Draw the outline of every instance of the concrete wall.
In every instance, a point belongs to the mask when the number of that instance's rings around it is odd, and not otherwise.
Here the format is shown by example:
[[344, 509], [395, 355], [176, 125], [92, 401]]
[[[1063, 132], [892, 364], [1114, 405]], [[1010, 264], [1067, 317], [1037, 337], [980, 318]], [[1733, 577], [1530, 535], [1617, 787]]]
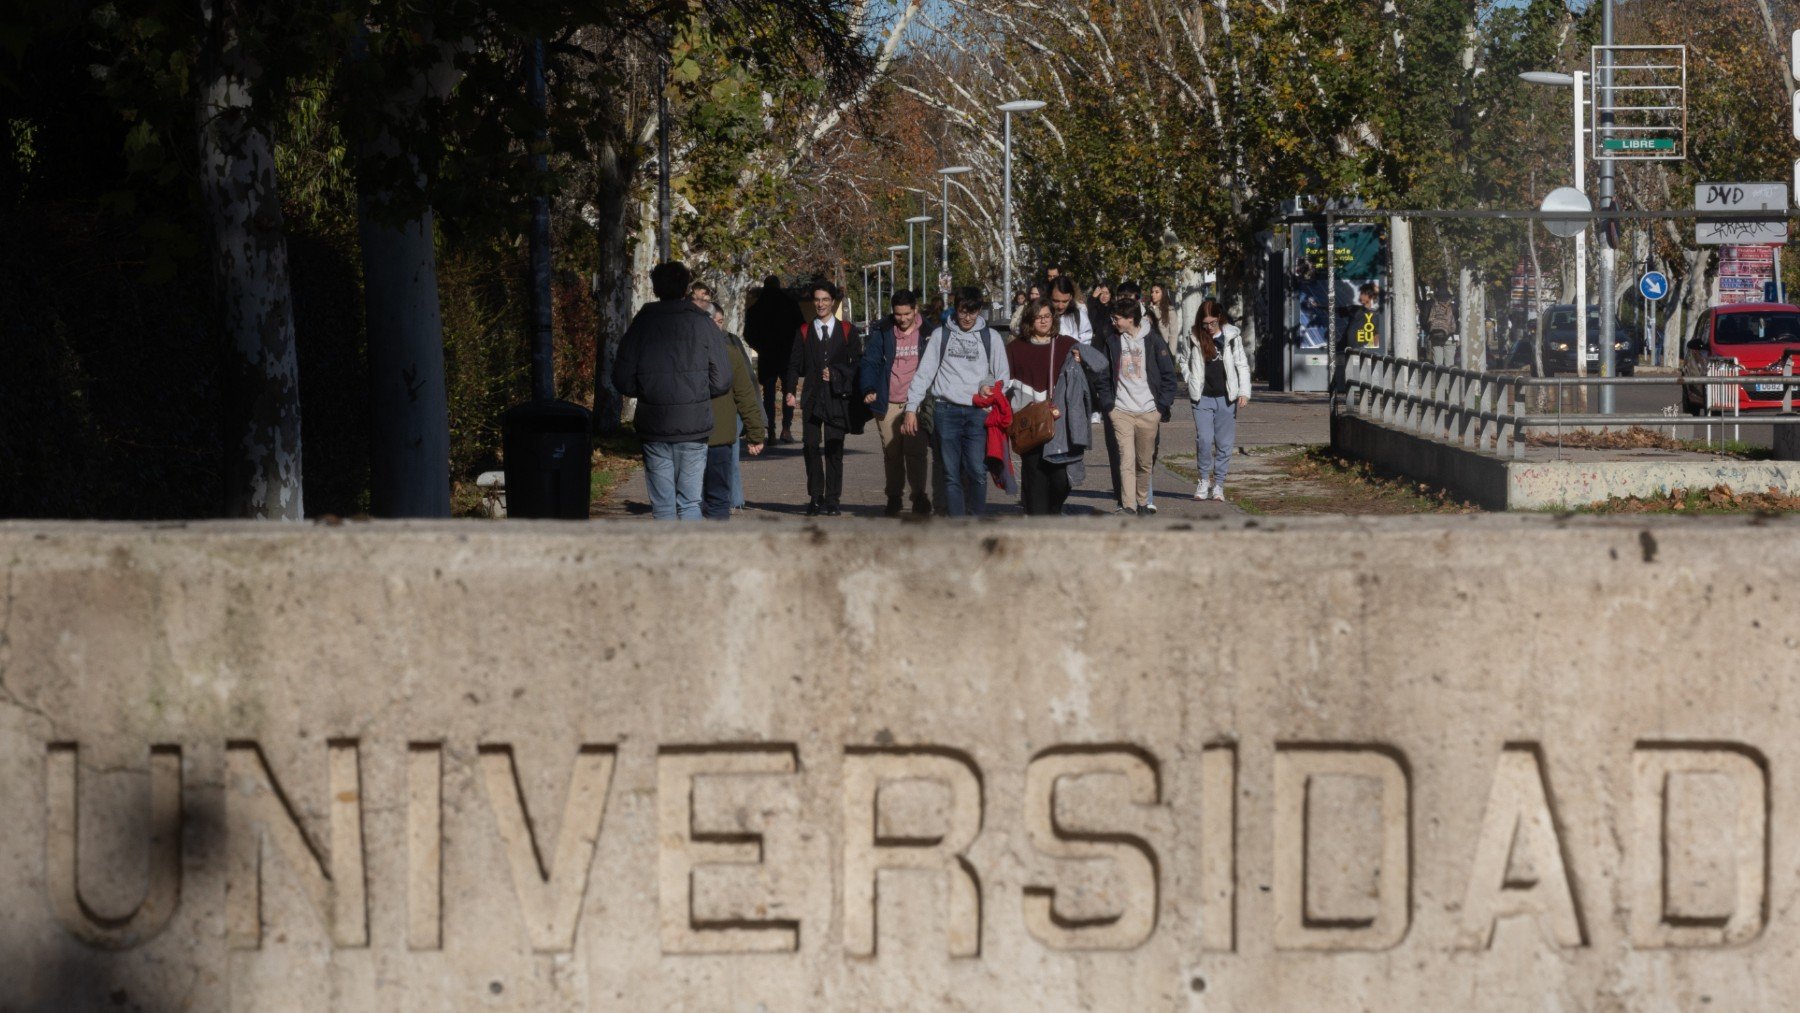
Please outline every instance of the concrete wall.
[[1793, 524], [1556, 522], [1545, 517], [1220, 524], [832, 524], [815, 530], [529, 524], [306, 527], [0, 525], [0, 1009], [290, 1010], [639, 1009], [1778, 1009], [1790, 1004], [1800, 945], [1800, 657], [1792, 587], [1800, 555]]
[[1342, 452], [1371, 462], [1384, 469], [1447, 489], [1456, 496], [1491, 510], [1543, 510], [1585, 506], [1612, 498], [1660, 496], [1676, 489], [1707, 489], [1720, 485], [1743, 492], [1762, 492], [1773, 489], [1786, 494], [1800, 493], [1800, 469], [1787, 462], [1800, 459], [1800, 432], [1783, 437], [1786, 427], [1778, 427], [1775, 460], [1758, 461], [1658, 452], [1652, 457], [1637, 453], [1630, 459], [1604, 460], [1604, 452], [1576, 451], [1570, 459], [1543, 459], [1547, 451], [1535, 448], [1526, 459], [1512, 459], [1383, 425], [1358, 416], [1342, 414], [1332, 416], [1332, 446]]

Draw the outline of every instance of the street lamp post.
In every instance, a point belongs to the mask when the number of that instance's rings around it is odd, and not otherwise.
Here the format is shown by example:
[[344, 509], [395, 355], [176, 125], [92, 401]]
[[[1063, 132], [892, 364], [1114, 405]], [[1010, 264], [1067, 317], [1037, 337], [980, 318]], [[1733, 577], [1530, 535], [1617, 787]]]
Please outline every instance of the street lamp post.
[[[1616, 355], [1615, 340], [1616, 305], [1614, 295], [1617, 249], [1613, 239], [1613, 222], [1605, 221], [1600, 224], [1598, 239], [1600, 246], [1599, 283], [1600, 293], [1600, 353], [1601, 375], [1606, 378], [1616, 375], [1615, 360]], [[1611, 136], [1614, 120], [1613, 57], [1611, 48], [1614, 42], [1614, 0], [1602, 0], [1602, 51], [1598, 94], [1600, 130], [1603, 136]], [[1603, 147], [1599, 156], [1598, 193], [1600, 210], [1609, 211], [1616, 209], [1614, 160]], [[1615, 389], [1610, 385], [1603, 385], [1600, 390], [1600, 409], [1602, 414], [1613, 414]]]
[[[928, 232], [928, 226], [932, 218], [927, 214], [922, 214], [907, 219], [908, 229], [908, 266], [909, 288], [917, 293], [919, 287], [914, 274], [914, 250], [913, 239], [915, 226], [924, 225]], [[922, 239], [917, 245], [921, 255], [921, 261], [928, 253], [928, 246]]]
[[874, 271], [875, 287], [875, 297], [870, 301], [865, 313], [865, 331], [873, 325], [878, 308], [881, 304], [881, 270], [887, 269], [891, 270], [893, 265], [891, 257], [887, 260], [864, 265], [864, 271]]
[[1003, 113], [1004, 126], [1003, 239], [1003, 288], [1001, 305], [1009, 311], [1013, 293], [1013, 271], [1015, 255], [1015, 246], [1012, 222], [1012, 113], [1034, 112], [1045, 107], [1046, 103], [1038, 100], [1016, 100], [1002, 104], [998, 107]]
[[865, 264], [862, 268], [862, 285], [861, 294], [864, 306], [864, 319], [865, 327], [869, 319], [868, 312], [868, 307], [871, 305], [869, 279], [869, 267]]
[[[1520, 74], [1520, 78], [1528, 83], [1572, 87], [1573, 125], [1573, 186], [1578, 190], [1583, 190], [1585, 179], [1584, 145], [1585, 139], [1584, 109], [1587, 74], [1581, 71], [1568, 74], [1535, 71]], [[1586, 313], [1587, 289], [1586, 239], [1587, 229], [1583, 229], [1575, 235], [1576, 279], [1575, 307], [1576, 341], [1575, 361], [1578, 376], [1586, 377], [1587, 318]]]
[[[890, 269], [890, 286], [889, 297], [891, 302], [893, 294], [898, 289], [897, 268], [893, 267], [893, 261], [894, 255], [902, 251], [906, 251], [910, 259], [911, 247], [910, 243], [892, 245], [888, 248]], [[909, 280], [909, 289], [911, 284]]]
[[937, 170], [942, 178], [942, 250], [940, 283], [943, 287], [943, 294], [946, 307], [951, 305], [951, 295], [948, 285], [943, 283], [949, 274], [950, 237], [949, 232], [949, 188], [951, 177], [972, 172], [973, 168], [965, 164], [941, 168]]

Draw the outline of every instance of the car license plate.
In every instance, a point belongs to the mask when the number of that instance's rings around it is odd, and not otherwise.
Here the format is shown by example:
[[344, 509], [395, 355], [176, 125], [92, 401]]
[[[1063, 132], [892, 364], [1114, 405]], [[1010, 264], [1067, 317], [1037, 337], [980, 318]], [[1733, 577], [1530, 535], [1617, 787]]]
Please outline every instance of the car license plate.
[[1757, 393], [1761, 393], [1778, 394], [1782, 393], [1784, 385], [1778, 384], [1755, 384], [1752, 389]]

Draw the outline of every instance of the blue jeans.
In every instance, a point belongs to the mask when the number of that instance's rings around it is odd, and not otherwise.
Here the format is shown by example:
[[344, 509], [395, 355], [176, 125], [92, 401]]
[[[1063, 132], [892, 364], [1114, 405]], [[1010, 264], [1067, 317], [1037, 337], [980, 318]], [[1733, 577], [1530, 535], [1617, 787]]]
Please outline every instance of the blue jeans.
[[731, 470], [736, 461], [737, 444], [707, 447], [703, 486], [702, 517], [708, 520], [729, 520], [731, 515]]
[[653, 517], [658, 520], [700, 520], [707, 446], [704, 441], [678, 443], [644, 442], [642, 448]]
[[1202, 482], [1210, 480], [1222, 484], [1226, 478], [1235, 444], [1236, 407], [1228, 397], [1201, 397], [1193, 405], [1196, 433], [1196, 466]]
[[939, 400], [934, 406], [934, 422], [939, 454], [945, 469], [945, 506], [949, 516], [978, 516], [984, 511], [986, 499], [986, 475], [985, 454], [986, 442], [985, 409]]

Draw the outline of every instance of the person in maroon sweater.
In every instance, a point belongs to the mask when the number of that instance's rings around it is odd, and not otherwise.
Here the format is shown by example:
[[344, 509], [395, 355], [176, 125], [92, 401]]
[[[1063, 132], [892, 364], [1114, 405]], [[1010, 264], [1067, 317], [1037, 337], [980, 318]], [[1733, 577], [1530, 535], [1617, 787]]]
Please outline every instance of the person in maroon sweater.
[[[1081, 360], [1080, 343], [1073, 337], [1059, 334], [1059, 320], [1050, 302], [1034, 298], [1021, 311], [1022, 335], [1005, 347], [1011, 376], [1008, 389], [1013, 404], [1020, 406], [1050, 397], [1054, 387], [1054, 374]], [[1022, 507], [1027, 515], [1060, 515], [1071, 488], [1066, 464], [1046, 463], [1042, 447], [1020, 454], [1020, 491]]]

